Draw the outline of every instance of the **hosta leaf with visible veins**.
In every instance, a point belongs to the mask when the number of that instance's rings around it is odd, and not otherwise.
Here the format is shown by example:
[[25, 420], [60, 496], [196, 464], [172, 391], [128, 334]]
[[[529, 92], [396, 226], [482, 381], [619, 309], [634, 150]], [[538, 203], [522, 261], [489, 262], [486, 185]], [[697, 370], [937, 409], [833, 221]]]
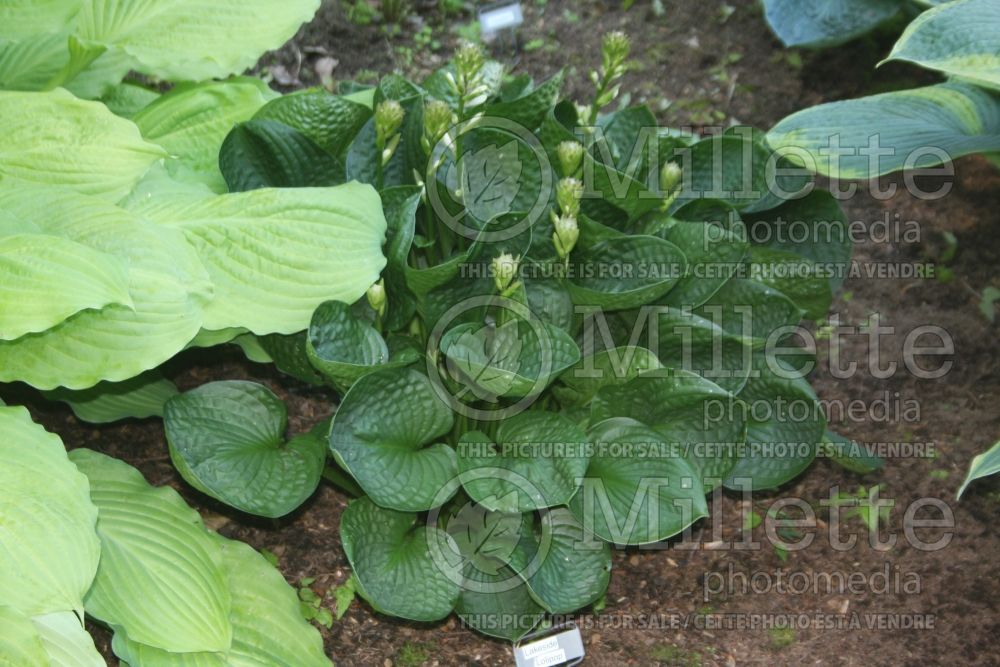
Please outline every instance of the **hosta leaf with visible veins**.
[[483, 433], [475, 431], [463, 435], [458, 448], [458, 460], [463, 486], [469, 496], [490, 510], [509, 513], [521, 513], [567, 503], [578, 488], [578, 481], [586, 471], [588, 458], [586, 434], [581, 427], [560, 414], [535, 410], [521, 413], [501, 422], [494, 443]]
[[338, 461], [357, 481], [374, 502], [383, 507], [406, 511], [428, 510], [446, 501], [456, 490], [456, 455], [452, 448], [443, 443], [429, 444], [445, 435], [453, 425], [453, 413], [447, 404], [442, 401], [428, 378], [412, 369], [398, 368], [377, 371], [361, 377], [345, 395], [334, 417], [329, 440], [331, 449]]
[[11, 340], [28, 333], [46, 331], [81, 310], [98, 309], [111, 304], [131, 306], [127, 267], [121, 259], [64, 238], [39, 234], [19, 234], [0, 238], [0, 339]]
[[101, 548], [96, 532], [97, 509], [90, 500], [87, 479], [72, 465], [58, 436], [49, 433], [32, 421], [26, 409], [19, 407], [0, 407], [0, 503], [0, 551], [3, 555], [3, 566], [0, 570], [0, 587], [3, 603], [29, 616], [53, 612], [81, 610], [84, 597], [95, 575]]
[[93, 639], [84, 627], [80, 618], [73, 611], [63, 611], [33, 617], [31, 620], [53, 667], [105, 667], [106, 663], [95, 647]]
[[88, 389], [75, 391], [60, 388], [51, 391], [43, 392], [47, 399], [66, 402], [80, 420], [92, 423], [108, 423], [129, 418], [143, 419], [149, 417], [162, 417], [165, 403], [178, 393], [176, 386], [158, 371], [152, 370], [120, 383], [102, 382]]
[[489, 220], [501, 214], [509, 212], [520, 188], [520, 180], [522, 164], [518, 156], [518, 143], [511, 139], [504, 145], [491, 144], [471, 153], [464, 153], [457, 165], [452, 165], [448, 178], [449, 183], [461, 184], [463, 192], [463, 200], [468, 210], [480, 220]]
[[615, 544], [639, 545], [660, 541], [676, 534], [708, 513], [700, 474], [683, 458], [670, 448], [671, 442], [669, 438], [633, 419], [618, 417], [599, 422], [591, 429], [590, 436], [597, 449], [591, 460], [583, 485], [570, 503], [572, 513], [585, 530]]
[[172, 460], [186, 480], [201, 491], [233, 507], [252, 514], [274, 518], [284, 516], [298, 507], [316, 490], [323, 470], [326, 454], [326, 442], [319, 433], [301, 435], [287, 442], [283, 440], [288, 421], [285, 406], [269, 389], [256, 383], [241, 381], [221, 381], [209, 383], [171, 399], [166, 405], [164, 422]]
[[441, 338], [440, 347], [446, 357], [448, 369], [453, 379], [463, 385], [459, 398], [470, 392], [479, 399], [496, 402], [498, 397], [522, 397], [540, 393], [565, 369], [579, 360], [580, 354], [575, 342], [566, 332], [540, 320], [525, 320], [518, 317], [498, 326], [465, 323], [452, 328]]
[[345, 553], [361, 586], [363, 596], [379, 611], [417, 621], [432, 621], [441, 619], [451, 613], [459, 594], [460, 565], [456, 557], [458, 549], [448, 534], [433, 526], [422, 525], [419, 515], [380, 508], [366, 497], [351, 502], [342, 515], [340, 533]]
[[0, 175], [40, 184], [66, 186], [84, 194], [97, 195], [115, 202], [125, 195], [153, 163], [169, 154], [161, 148], [144, 140], [135, 124], [112, 114], [103, 104], [80, 100], [61, 88], [46, 92], [18, 92], [0, 91], [0, 117], [4, 118], [4, 131], [0, 139]]
[[298, 597], [279, 572], [259, 553], [246, 544], [215, 535], [215, 539], [220, 545], [232, 599], [230, 618], [233, 628], [232, 646], [223, 653], [171, 653], [132, 641], [123, 631], [116, 631], [112, 645], [114, 652], [132, 667], [233, 667], [239, 665], [293, 665], [297, 667], [329, 667], [330, 661], [323, 653], [322, 639], [317, 630], [303, 619]]
[[67, 189], [32, 186], [6, 181], [0, 182], [0, 208], [38, 227], [41, 233], [60, 236], [127, 262], [131, 305], [109, 305], [100, 310], [81, 311], [49, 330], [10, 341], [0, 341], [0, 381], [24, 381], [42, 390], [62, 386], [73, 389], [87, 389], [103, 380], [122, 382], [159, 365], [181, 351], [198, 332], [202, 319], [202, 306], [212, 289], [205, 270], [181, 233], [145, 221], [134, 214], [95, 197], [84, 196]]
[[172, 488], [150, 486], [138, 471], [125, 463], [87, 449], [75, 449], [69, 457], [89, 479], [92, 499], [99, 511], [97, 531], [101, 541], [101, 558], [96, 578], [85, 600], [86, 612], [116, 629], [121, 628], [137, 641], [172, 652], [224, 651], [231, 645], [230, 598], [220, 547], [216, 540], [205, 528], [198, 513], [187, 505]]
[[45, 666], [50, 664], [48, 656], [44, 649], [36, 628], [28, 617], [12, 607], [6, 606], [0, 606], [0, 624], [3, 628], [0, 638], [0, 655], [5, 666], [14, 667], [22, 665], [41, 665]]
[[181, 230], [204, 263], [215, 287], [215, 297], [204, 311], [204, 328], [215, 330], [241, 326], [259, 335], [271, 333], [292, 334], [306, 329], [317, 306], [330, 299], [353, 304], [377, 279], [386, 262], [381, 249], [387, 227], [378, 195], [370, 186], [352, 183], [330, 188], [262, 189], [179, 203], [171, 197], [141, 203], [141, 212], [157, 222]]

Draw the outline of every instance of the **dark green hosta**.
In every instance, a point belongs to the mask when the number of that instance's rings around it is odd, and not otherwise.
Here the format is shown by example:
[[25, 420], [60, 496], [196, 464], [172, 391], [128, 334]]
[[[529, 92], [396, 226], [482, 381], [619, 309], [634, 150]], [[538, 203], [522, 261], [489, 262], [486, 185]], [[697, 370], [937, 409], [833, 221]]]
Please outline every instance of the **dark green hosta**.
[[[270, 517], [289, 513], [315, 489], [327, 453], [325, 475], [357, 493], [342, 516], [341, 538], [362, 594], [379, 612], [430, 622], [457, 613], [468, 625], [488, 634], [516, 640], [548, 614], [573, 612], [601, 598], [609, 581], [611, 545], [645, 545], [672, 538], [709, 513], [705, 496], [717, 487], [775, 489], [804, 471], [826, 433], [817, 400], [805, 379], [788, 370], [802, 365], [802, 352], [773, 353], [803, 317], [822, 318], [851, 258], [844, 218], [835, 200], [802, 172], [769, 180], [770, 150], [757, 130], [734, 127], [718, 137], [697, 138], [659, 127], [646, 107], [609, 108], [627, 53], [627, 39], [607, 38], [595, 104], [584, 108], [559, 98], [561, 74], [533, 88], [524, 78], [506, 79], [473, 48], [463, 49], [447, 67], [419, 85], [391, 75], [373, 89], [344, 97], [313, 90], [269, 101], [222, 143], [219, 165], [230, 188], [331, 185], [358, 178], [380, 191], [388, 229], [382, 278], [356, 303], [327, 302], [315, 311], [308, 331], [236, 339], [255, 360], [273, 360], [281, 370], [312, 385], [327, 385], [341, 396], [331, 424], [287, 435], [284, 407], [269, 390], [244, 382], [213, 383], [170, 399], [164, 411], [172, 455], [183, 476], [200, 490], [243, 511]], [[808, 417], [790, 419], [779, 408], [790, 401], [805, 405]], [[791, 223], [810, 231], [808, 240], [789, 241]]]

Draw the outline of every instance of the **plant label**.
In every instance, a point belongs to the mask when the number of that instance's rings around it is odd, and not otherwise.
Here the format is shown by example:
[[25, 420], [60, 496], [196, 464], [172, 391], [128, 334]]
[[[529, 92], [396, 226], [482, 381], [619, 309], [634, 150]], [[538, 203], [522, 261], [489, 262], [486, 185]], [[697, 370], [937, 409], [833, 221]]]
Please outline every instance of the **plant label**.
[[561, 665], [576, 665], [581, 662], [585, 654], [581, 634], [578, 627], [574, 626], [562, 630], [557, 633], [523, 644], [514, 647], [514, 654], [517, 667], [553, 667]]

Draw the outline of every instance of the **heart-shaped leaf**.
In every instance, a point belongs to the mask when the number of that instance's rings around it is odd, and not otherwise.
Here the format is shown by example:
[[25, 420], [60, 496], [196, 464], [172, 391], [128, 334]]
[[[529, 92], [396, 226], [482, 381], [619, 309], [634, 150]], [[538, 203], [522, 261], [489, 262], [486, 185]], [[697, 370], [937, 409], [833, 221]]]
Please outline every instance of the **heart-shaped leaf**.
[[463, 487], [470, 497], [491, 511], [510, 513], [519, 513], [566, 504], [577, 490], [579, 480], [586, 470], [588, 458], [586, 433], [577, 424], [557, 413], [534, 410], [520, 413], [500, 423], [494, 443], [483, 433], [475, 431], [463, 435], [458, 447], [458, 465]]
[[350, 502], [341, 519], [340, 534], [345, 553], [360, 584], [363, 595], [378, 611], [418, 621], [434, 621], [446, 617], [454, 607], [459, 595], [460, 565], [456, 557], [458, 548], [447, 533], [433, 526], [422, 525], [417, 515], [379, 507], [367, 497]]
[[221, 147], [219, 155], [219, 165], [230, 192], [240, 192], [269, 187], [297, 187], [330, 186], [344, 182], [344, 168], [341, 162], [299, 131], [280, 122], [271, 120], [250, 120], [236, 126], [227, 136]]
[[165, 408], [164, 421], [172, 460], [185, 479], [199, 490], [241, 511], [272, 518], [286, 515], [302, 504], [317, 488], [325, 463], [326, 443], [320, 433], [309, 433], [284, 442], [287, 419], [286, 407], [269, 389], [256, 383], [241, 381], [222, 381], [209, 383], [171, 399]]
[[346, 303], [330, 301], [320, 305], [313, 316], [306, 339], [306, 350], [310, 363], [342, 391], [346, 391], [361, 377], [380, 368], [402, 367], [418, 361], [422, 356], [413, 339], [406, 337], [390, 337], [393, 350], [369, 323], [354, 315]]
[[405, 511], [423, 511], [441, 504], [456, 492], [456, 456], [453, 448], [441, 443], [424, 446], [450, 431], [454, 417], [448, 405], [442, 401], [428, 378], [412, 369], [397, 368], [376, 371], [360, 378], [345, 395], [334, 418], [329, 439], [330, 447], [339, 462], [358, 482], [375, 503], [383, 507]]
[[609, 542], [625, 545], [640, 545], [659, 541], [673, 536], [708, 513], [700, 474], [683, 458], [672, 451], [671, 440], [636, 420], [624, 418], [614, 418], [597, 423], [588, 434], [596, 448], [581, 489], [569, 504], [572, 513], [584, 529]]
[[254, 116], [254, 120], [270, 120], [280, 122], [301, 132], [330, 155], [343, 156], [350, 142], [373, 113], [369, 107], [339, 96], [335, 96], [322, 89], [311, 89], [281, 96], [270, 101], [259, 109]]
[[799, 323], [802, 318], [802, 311], [783, 293], [758, 281], [739, 278], [733, 278], [727, 282], [704, 304], [693, 312], [738, 337], [750, 339], [755, 348], [762, 346], [774, 333]]
[[602, 349], [593, 354], [584, 355], [580, 361], [563, 373], [559, 378], [560, 384], [554, 387], [553, 391], [563, 406], [576, 405], [587, 405], [598, 391], [605, 386], [625, 383], [642, 373], [659, 369], [663, 367], [658, 358], [646, 348], [634, 346]]

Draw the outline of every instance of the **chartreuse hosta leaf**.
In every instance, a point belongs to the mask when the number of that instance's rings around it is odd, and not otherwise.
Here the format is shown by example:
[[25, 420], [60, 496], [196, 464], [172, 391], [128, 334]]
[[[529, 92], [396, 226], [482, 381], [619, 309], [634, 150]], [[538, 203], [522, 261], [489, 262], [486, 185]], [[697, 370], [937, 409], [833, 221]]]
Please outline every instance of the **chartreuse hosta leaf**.
[[971, 463], [966, 477], [957, 493], [957, 498], [960, 498], [970, 483], [978, 479], [1000, 472], [1000, 441], [985, 452], [974, 457]]
[[166, 402], [178, 393], [176, 386], [159, 372], [152, 370], [120, 383], [102, 382], [88, 389], [75, 391], [60, 388], [44, 393], [47, 399], [64, 401], [79, 419], [91, 423], [108, 423], [129, 418], [141, 419], [151, 417], [162, 417]]
[[0, 301], [5, 305], [0, 311], [0, 340], [11, 340], [26, 334], [44, 331], [82, 310], [99, 309], [112, 304], [131, 306], [126, 265], [120, 258], [62, 237], [39, 234], [16, 234], [9, 236], [0, 236]]
[[668, 446], [667, 456], [682, 457], [699, 472], [699, 483], [707, 489], [717, 486], [733, 466], [736, 453], [732, 443], [743, 443], [746, 421], [742, 413], [731, 408], [732, 395], [709, 380], [687, 372], [671, 370], [669, 374], [656, 371], [642, 375], [623, 385], [604, 387], [591, 403], [591, 424], [613, 418], [627, 418], [636, 420], [656, 430]]
[[170, 0], [152, 3], [135, 0], [91, 0], [85, 3], [78, 17], [77, 35], [83, 40], [106, 45], [127, 56], [127, 67], [158, 78], [178, 80], [198, 80], [222, 77], [248, 69], [255, 63], [260, 53], [278, 47], [294, 35], [302, 23], [309, 20], [319, 6], [318, 0], [293, 0], [280, 6], [261, 0], [246, 2], [223, 0], [205, 6], [195, 0]]
[[983, 85], [1000, 88], [1000, 6], [991, 0], [958, 0], [934, 8], [918, 16], [907, 28], [894, 47], [887, 60], [905, 60]]
[[62, 611], [33, 617], [31, 620], [52, 665], [56, 667], [103, 667], [107, 664], [96, 648], [92, 637], [86, 630], [77, 614], [71, 611]]
[[132, 667], [234, 667], [246, 665], [292, 665], [306, 667], [330, 666], [331, 662], [324, 654], [321, 635], [302, 616], [298, 597], [279, 572], [260, 554], [246, 544], [215, 535], [215, 539], [220, 545], [229, 589], [232, 601], [229, 619], [233, 629], [232, 643], [227, 651], [216, 653], [172, 653], [132, 641], [124, 631], [116, 631], [112, 644], [114, 652]]
[[593, 425], [589, 435], [596, 448], [582, 486], [570, 503], [572, 513], [583, 527], [603, 539], [618, 544], [639, 545], [655, 542], [671, 537], [707, 514], [707, 507], [700, 474], [671, 445], [671, 439], [633, 419], [616, 416]]
[[101, 543], [101, 558], [95, 580], [85, 600], [87, 613], [116, 629], [125, 631], [133, 640], [172, 652], [224, 651], [231, 646], [232, 628], [229, 618], [231, 602], [220, 545], [204, 527], [199, 516], [170, 487], [152, 488], [138, 471], [124, 463], [90, 450], [78, 449], [70, 453], [70, 459], [90, 481], [90, 496], [99, 511], [97, 530]]
[[437, 527], [422, 525], [418, 515], [382, 508], [366, 497], [351, 501], [341, 518], [340, 533], [345, 553], [360, 584], [362, 594], [378, 611], [418, 621], [432, 621], [441, 619], [451, 613], [459, 594], [461, 564], [456, 557], [458, 549], [449, 535]]
[[775, 488], [795, 477], [806, 469], [815, 457], [818, 444], [823, 439], [826, 423], [821, 406], [808, 382], [779, 359], [774, 360], [777, 370], [770, 368], [760, 355], [755, 360], [754, 370], [760, 373], [751, 378], [738, 396], [740, 402], [726, 406], [736, 415], [745, 414], [747, 427], [746, 450], [729, 473], [724, 484], [730, 488], [757, 490]]
[[0, 117], [5, 118], [5, 130], [0, 140], [0, 176], [41, 184], [66, 186], [84, 194], [98, 195], [114, 202], [124, 196], [154, 162], [169, 155], [164, 149], [143, 139], [137, 127], [132, 122], [113, 115], [103, 104], [80, 100], [64, 90], [58, 89], [42, 93], [0, 91]]
[[175, 175], [190, 176], [209, 185], [216, 192], [226, 192], [226, 187], [219, 169], [219, 149], [234, 124], [250, 119], [274, 94], [261, 80], [242, 76], [230, 81], [180, 85], [137, 113], [133, 119], [144, 137], [166, 149], [175, 159], [167, 162], [168, 170]]
[[495, 402], [498, 397], [524, 397], [540, 393], [564, 370], [580, 359], [579, 349], [568, 333], [539, 319], [524, 319], [515, 317], [499, 325], [491, 324], [463, 323], [451, 329], [441, 338], [440, 348], [446, 357], [451, 377], [463, 385], [462, 394], [470, 392], [478, 398]]
[[904, 0], [826, 0], [821, 3], [802, 3], [795, 0], [764, 0], [766, 18], [772, 29], [786, 46], [825, 47], [844, 43], [871, 30], [881, 23], [895, 16], [904, 6]]
[[290, 334], [306, 329], [317, 306], [329, 299], [353, 303], [377, 280], [385, 262], [381, 249], [387, 227], [377, 193], [369, 186], [351, 182], [334, 188], [264, 189], [178, 203], [168, 199], [138, 204], [142, 213], [171, 228], [182, 230], [206, 267], [216, 290], [213, 299], [204, 310], [204, 328], [215, 330], [241, 326], [259, 335], [274, 333]]
[[154, 102], [161, 96], [160, 92], [134, 82], [123, 82], [108, 90], [106, 94], [101, 97], [101, 101], [116, 115], [126, 118], [131, 119], [139, 112]]
[[12, 607], [6, 606], [0, 606], [0, 623], [5, 630], [0, 635], [0, 659], [5, 666], [14, 667], [20, 665], [47, 665], [51, 664], [36, 628], [28, 617]]
[[471, 498], [493, 512], [519, 513], [566, 504], [574, 494], [587, 467], [588, 458], [586, 434], [580, 426], [561, 414], [536, 410], [521, 413], [501, 422], [494, 442], [482, 432], [474, 431], [464, 434], [458, 446], [458, 466], [464, 488]]
[[164, 422], [172, 460], [186, 480], [201, 491], [241, 511], [273, 518], [283, 516], [297, 508], [316, 490], [323, 470], [326, 456], [326, 441], [320, 433], [307, 433], [285, 442], [287, 415], [284, 403], [267, 388], [256, 383], [241, 381], [221, 381], [209, 383], [171, 399], [166, 405]]
[[0, 341], [0, 379], [7, 381], [21, 380], [43, 390], [62, 386], [72, 389], [87, 389], [103, 380], [115, 382], [127, 380], [166, 361], [182, 349], [197, 334], [202, 322], [202, 307], [212, 290], [206, 272], [180, 232], [143, 221], [133, 214], [104, 201], [60, 188], [45, 188], [4, 181], [0, 186], [0, 207], [38, 228], [41, 233], [58, 236], [113, 256], [128, 265], [130, 305], [109, 305], [100, 310], [83, 310], [42, 333], [29, 335], [10, 341]]
[[[1000, 150], [1000, 96], [975, 86], [957, 82], [943, 84], [818, 105], [793, 114], [779, 122], [767, 135], [767, 141], [775, 150], [786, 154], [792, 160], [827, 176], [845, 179], [868, 179], [902, 169], [928, 168], [968, 154]], [[892, 153], [873, 157], [870, 147], [879, 147]], [[841, 153], [838, 160], [829, 149], [835, 145]]]
[[416, 347], [416, 341], [407, 337], [390, 337], [389, 345], [370, 324], [353, 314], [350, 306], [342, 302], [330, 301], [321, 305], [313, 315], [306, 339], [306, 349], [309, 361], [341, 391], [346, 391], [358, 378], [375, 370], [406, 366], [422, 358], [422, 351]]
[[449, 406], [441, 400], [429, 378], [411, 369], [397, 368], [377, 371], [361, 377], [345, 395], [334, 417], [329, 440], [331, 450], [338, 461], [357, 481], [374, 502], [383, 507], [405, 511], [422, 511], [438, 506], [455, 493], [456, 455], [450, 446], [437, 441], [453, 427], [453, 414]]
[[96, 532], [97, 509], [90, 499], [87, 480], [70, 462], [60, 439], [33, 422], [23, 407], [0, 407], [0, 460], [4, 461], [0, 468], [0, 550], [4, 555], [4, 566], [0, 571], [0, 588], [3, 592], [3, 604], [29, 616], [66, 611], [82, 611], [83, 601], [96, 572], [101, 548]]

